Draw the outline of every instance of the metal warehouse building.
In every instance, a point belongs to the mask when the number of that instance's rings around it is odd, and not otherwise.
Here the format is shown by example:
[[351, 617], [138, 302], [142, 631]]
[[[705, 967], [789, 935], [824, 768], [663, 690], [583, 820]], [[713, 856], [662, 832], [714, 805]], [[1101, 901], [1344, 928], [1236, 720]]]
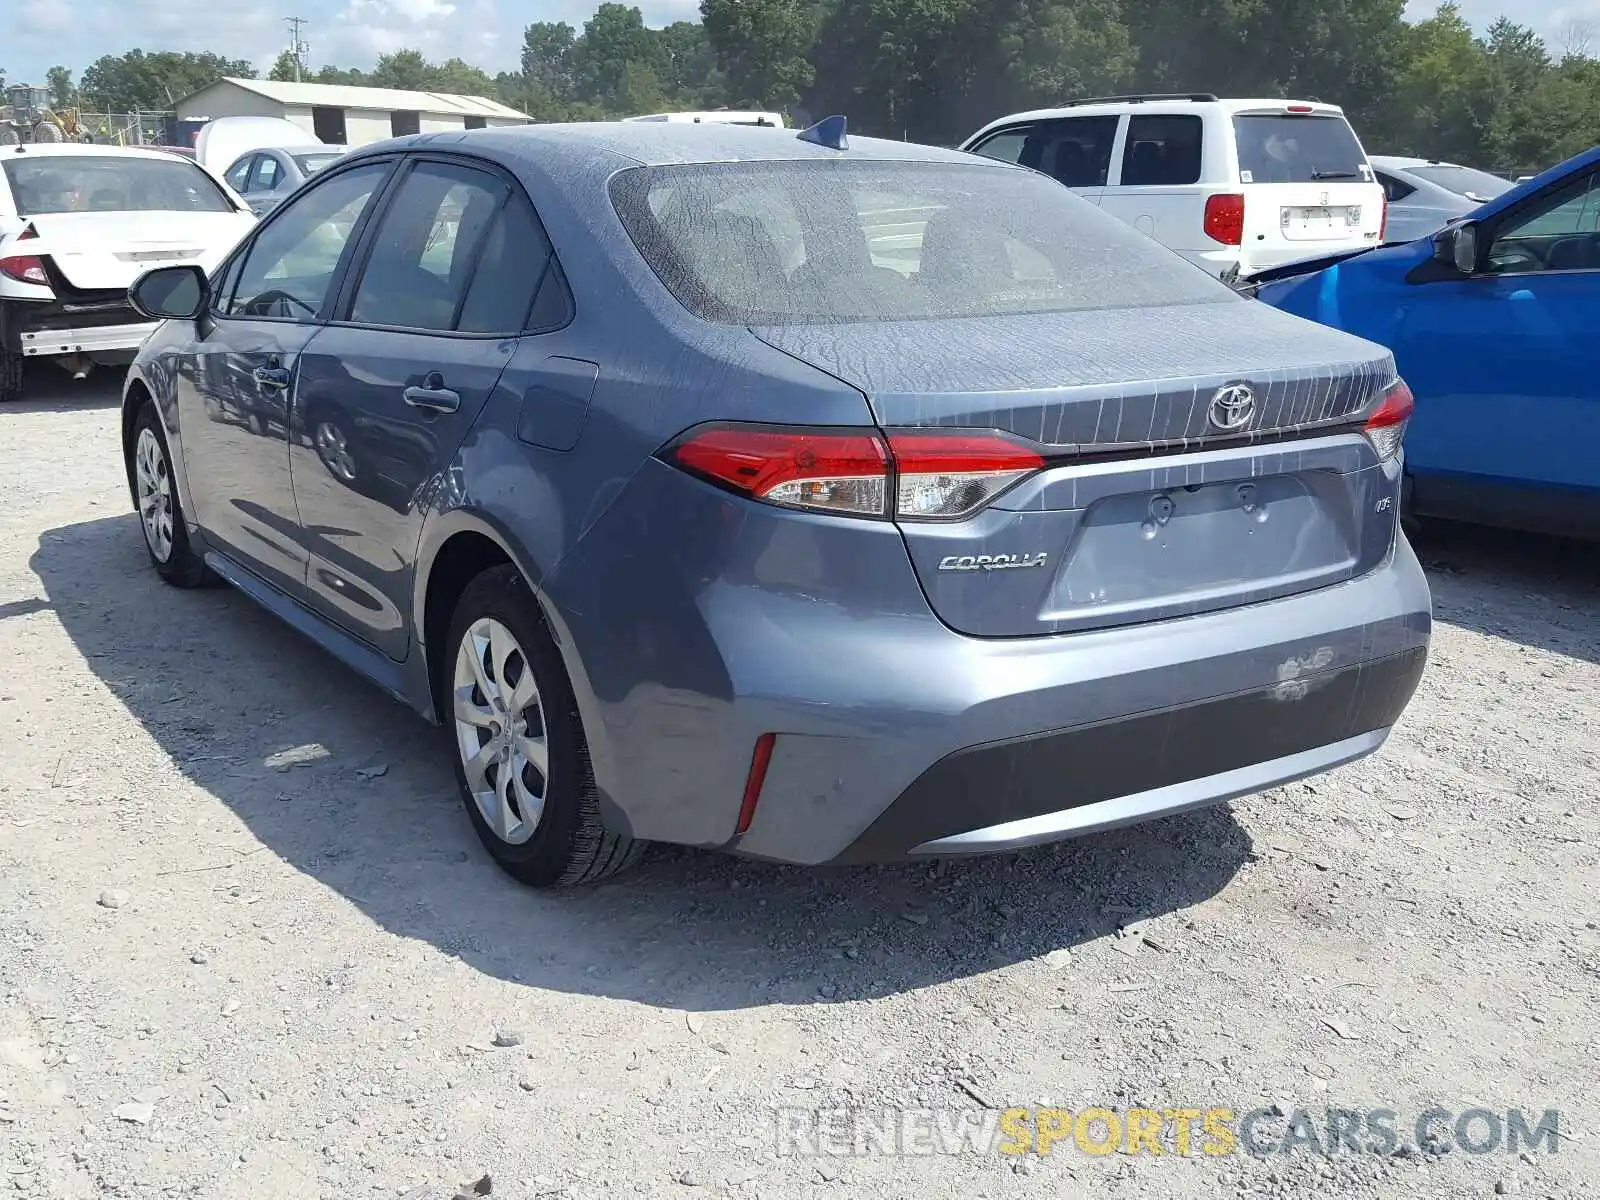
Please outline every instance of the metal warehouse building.
[[176, 103], [178, 121], [203, 120], [234, 116], [269, 116], [289, 119], [325, 143], [358, 146], [406, 134], [529, 124], [531, 118], [501, 103], [483, 97], [341, 85], [230, 78], [212, 84]]

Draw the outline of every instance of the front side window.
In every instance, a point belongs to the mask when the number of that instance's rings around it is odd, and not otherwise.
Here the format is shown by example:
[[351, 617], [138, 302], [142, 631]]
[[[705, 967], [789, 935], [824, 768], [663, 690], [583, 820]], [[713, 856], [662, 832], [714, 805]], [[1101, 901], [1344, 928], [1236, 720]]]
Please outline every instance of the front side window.
[[1600, 173], [1591, 173], [1566, 183], [1509, 220], [1497, 231], [1486, 262], [1491, 273], [1517, 273], [1600, 269]]
[[[373, 248], [354, 298], [350, 319], [358, 323], [439, 331], [453, 330], [483, 243], [511, 189], [499, 178], [487, 172], [447, 163], [420, 162], [407, 175], [383, 215], [373, 239]], [[535, 261], [524, 268], [538, 273], [544, 265]], [[514, 327], [527, 315], [525, 306]]]
[[248, 250], [233, 292], [220, 311], [223, 316], [260, 317], [303, 322], [318, 318], [358, 220], [388, 173], [391, 164], [378, 161], [333, 176], [288, 201], [262, 227]]
[[17, 207], [18, 217], [74, 212], [233, 212], [234, 206], [210, 176], [193, 162], [175, 155], [145, 156], [120, 154], [7, 156], [3, 168]]
[[1332, 115], [1241, 114], [1234, 116], [1240, 181], [1249, 184], [1365, 181], [1370, 170], [1364, 152], [1344, 117]]
[[1199, 115], [1169, 114], [1130, 117], [1120, 181], [1123, 186], [1179, 186], [1197, 183], [1201, 179], [1204, 135], [1204, 121]]
[[1038, 174], [982, 164], [796, 161], [633, 168], [612, 182], [612, 200], [639, 254], [673, 294], [695, 315], [720, 324], [772, 325], [913, 320], [1237, 301], [1240, 296], [1117, 219]]
[[1069, 187], [1079, 188], [1103, 186], [1106, 182], [1120, 118], [1112, 115], [1061, 119], [997, 133], [975, 148], [975, 153], [1040, 171]]

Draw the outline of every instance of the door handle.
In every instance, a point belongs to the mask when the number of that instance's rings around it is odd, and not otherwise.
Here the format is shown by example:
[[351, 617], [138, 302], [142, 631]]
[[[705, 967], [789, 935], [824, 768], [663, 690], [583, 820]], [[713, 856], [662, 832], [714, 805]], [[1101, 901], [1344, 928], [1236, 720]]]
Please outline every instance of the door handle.
[[[411, 386], [404, 389], [402, 395], [407, 404], [413, 407], [444, 413], [454, 413], [460, 408], [460, 397], [458, 393], [442, 386], [442, 379], [440, 385], [427, 387]], [[435, 382], [431, 378], [427, 382], [431, 383]]]
[[257, 367], [252, 372], [252, 376], [256, 383], [262, 386], [278, 389], [287, 389], [290, 384], [290, 372], [286, 368], [279, 366], [271, 367]]

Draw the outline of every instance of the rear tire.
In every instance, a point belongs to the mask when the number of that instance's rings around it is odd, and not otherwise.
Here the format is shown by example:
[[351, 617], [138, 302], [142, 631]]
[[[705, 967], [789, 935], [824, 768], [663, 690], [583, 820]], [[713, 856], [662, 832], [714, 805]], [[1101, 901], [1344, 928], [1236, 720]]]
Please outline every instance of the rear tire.
[[5, 349], [0, 349], [0, 403], [15, 402], [21, 398], [23, 381], [24, 359], [22, 355]]
[[601, 820], [586, 740], [569, 680], [533, 594], [513, 566], [489, 568], [468, 583], [457, 604], [438, 666], [437, 693], [463, 803], [482, 843], [499, 866], [522, 884], [542, 888], [594, 882], [625, 868], [640, 858], [645, 844], [606, 829]]
[[208, 585], [215, 578], [191, 546], [176, 485], [171, 473], [171, 457], [165, 433], [150, 401], [142, 403], [134, 423], [126, 464], [128, 479], [151, 564], [164, 581], [176, 587], [193, 588]]

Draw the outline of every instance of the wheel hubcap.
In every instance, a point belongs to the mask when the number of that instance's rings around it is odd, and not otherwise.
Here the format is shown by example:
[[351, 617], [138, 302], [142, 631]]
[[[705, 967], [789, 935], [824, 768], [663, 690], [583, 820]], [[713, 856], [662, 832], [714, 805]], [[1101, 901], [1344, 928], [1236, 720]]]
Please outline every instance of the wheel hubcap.
[[173, 500], [168, 465], [160, 443], [154, 432], [147, 427], [141, 430], [135, 447], [135, 472], [139, 511], [148, 547], [157, 560], [164, 563], [170, 558], [173, 547]]
[[453, 676], [453, 711], [458, 748], [467, 785], [483, 819], [504, 843], [521, 844], [533, 836], [543, 815], [548, 784], [548, 746], [540, 695], [526, 654], [508, 627], [493, 618], [481, 618], [470, 626], [458, 647]]

